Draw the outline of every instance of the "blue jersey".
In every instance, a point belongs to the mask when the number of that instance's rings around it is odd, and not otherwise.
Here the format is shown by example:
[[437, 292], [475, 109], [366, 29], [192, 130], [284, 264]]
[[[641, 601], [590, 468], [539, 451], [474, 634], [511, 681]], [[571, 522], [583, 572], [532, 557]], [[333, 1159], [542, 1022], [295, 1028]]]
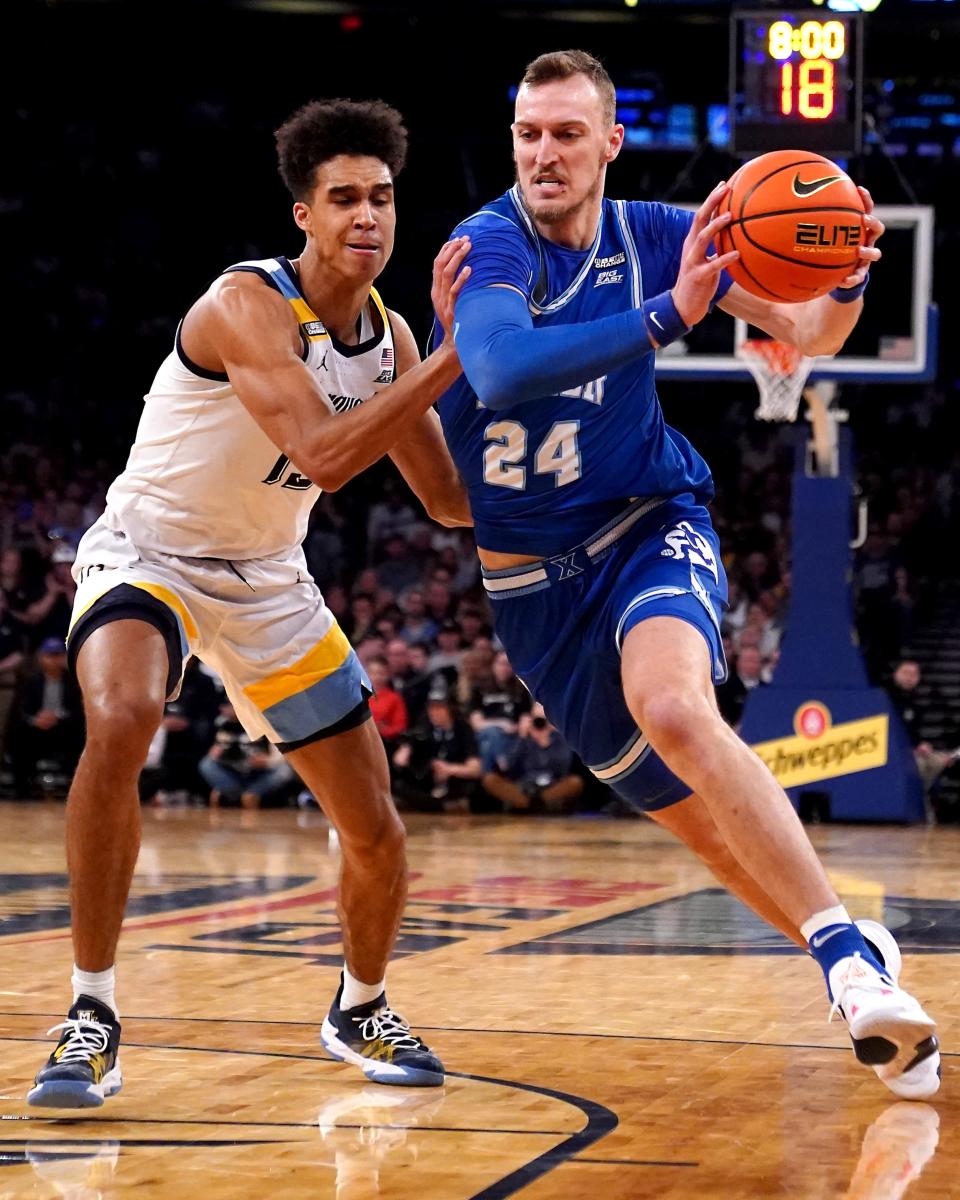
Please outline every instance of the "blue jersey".
[[[653, 353], [578, 386], [494, 412], [484, 408], [464, 375], [441, 397], [438, 407], [446, 441], [468, 490], [478, 546], [495, 551], [550, 555], [583, 540], [622, 510], [629, 498], [691, 494], [701, 504], [713, 497], [711, 470], [685, 437], [665, 424], [655, 389]], [[671, 289], [678, 276], [682, 246], [694, 214], [662, 204], [604, 200], [595, 241], [587, 251], [567, 249], [539, 236], [515, 187], [458, 226], [455, 234], [469, 234], [473, 244], [467, 260], [473, 271], [463, 293], [494, 284], [509, 284], [525, 295], [534, 326], [579, 324], [640, 307], [644, 300]], [[733, 281], [724, 273], [715, 298], [722, 296]]]

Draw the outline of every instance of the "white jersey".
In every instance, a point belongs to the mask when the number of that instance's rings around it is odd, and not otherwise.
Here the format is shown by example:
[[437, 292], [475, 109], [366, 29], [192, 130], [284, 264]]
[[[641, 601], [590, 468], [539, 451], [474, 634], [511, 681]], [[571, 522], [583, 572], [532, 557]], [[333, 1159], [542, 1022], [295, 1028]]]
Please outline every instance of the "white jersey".
[[[136, 546], [167, 555], [234, 560], [284, 557], [304, 540], [310, 511], [321, 491], [272, 443], [240, 401], [226, 375], [206, 370], [191, 362], [183, 350], [179, 328], [175, 348], [161, 365], [151, 386], [126, 468], [109, 489], [104, 520], [108, 527], [122, 529]], [[291, 262], [282, 258], [238, 263], [227, 271], [249, 271], [260, 275], [290, 302], [300, 324], [305, 363], [315, 372], [334, 412], [343, 412], [363, 402], [396, 377], [392, 331], [386, 311], [375, 289], [363, 311], [358, 346], [349, 346], [335, 340], [309, 308]]]

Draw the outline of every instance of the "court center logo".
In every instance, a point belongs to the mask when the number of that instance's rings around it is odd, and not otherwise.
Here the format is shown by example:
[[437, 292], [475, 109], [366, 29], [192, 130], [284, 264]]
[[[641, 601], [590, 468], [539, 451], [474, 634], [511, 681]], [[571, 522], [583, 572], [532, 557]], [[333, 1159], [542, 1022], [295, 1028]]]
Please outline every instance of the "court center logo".
[[667, 548], [661, 550], [661, 557], [681, 561], [685, 559], [690, 562], [691, 566], [706, 569], [718, 583], [718, 568], [715, 553], [709, 541], [694, 529], [690, 522], [683, 521], [666, 533], [664, 540], [667, 544]]

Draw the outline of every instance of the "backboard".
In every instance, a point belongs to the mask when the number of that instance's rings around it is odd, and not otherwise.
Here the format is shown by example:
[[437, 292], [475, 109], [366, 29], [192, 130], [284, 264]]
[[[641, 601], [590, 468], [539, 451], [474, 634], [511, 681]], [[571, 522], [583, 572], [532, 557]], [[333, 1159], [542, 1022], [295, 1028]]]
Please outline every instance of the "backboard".
[[[834, 380], [840, 383], [913, 383], [929, 381], [935, 377], [937, 357], [937, 309], [931, 302], [934, 212], [929, 206], [879, 206], [874, 210], [887, 227], [881, 245], [885, 257], [871, 275], [862, 317], [841, 352], [832, 358], [816, 358], [810, 380]], [[686, 336], [657, 353], [658, 379], [701, 381], [750, 379], [749, 369], [734, 355], [737, 346], [758, 332], [717, 309]]]

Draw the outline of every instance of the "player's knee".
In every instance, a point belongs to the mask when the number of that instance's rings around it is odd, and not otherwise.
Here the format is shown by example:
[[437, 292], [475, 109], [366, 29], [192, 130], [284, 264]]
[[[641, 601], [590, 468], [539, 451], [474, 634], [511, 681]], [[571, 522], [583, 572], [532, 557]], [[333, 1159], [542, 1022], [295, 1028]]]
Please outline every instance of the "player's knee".
[[140, 694], [128, 695], [118, 691], [105, 689], [97, 694], [85, 696], [85, 711], [88, 754], [102, 756], [107, 764], [115, 764], [145, 758], [151, 741], [163, 716], [163, 700]]
[[392, 803], [389, 799], [381, 807], [375, 818], [365, 823], [360, 830], [340, 831], [340, 843], [342, 852], [355, 861], [367, 865], [384, 864], [404, 861], [406, 842], [406, 830]]
[[703, 730], [704, 722], [710, 718], [709, 707], [701, 696], [668, 688], [639, 698], [632, 708], [642, 730], [656, 749], [680, 749], [697, 744]]

